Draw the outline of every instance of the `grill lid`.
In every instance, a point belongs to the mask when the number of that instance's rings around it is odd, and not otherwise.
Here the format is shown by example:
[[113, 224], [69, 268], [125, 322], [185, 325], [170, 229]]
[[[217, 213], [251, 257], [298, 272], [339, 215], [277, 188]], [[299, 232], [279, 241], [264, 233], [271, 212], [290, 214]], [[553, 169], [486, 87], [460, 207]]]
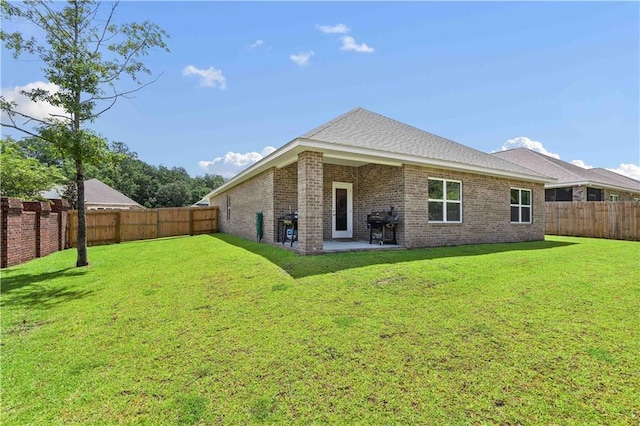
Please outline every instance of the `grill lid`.
[[379, 211], [373, 212], [367, 216], [367, 224], [375, 224], [377, 225], [382, 224], [389, 226], [396, 226], [399, 222], [399, 215], [394, 211], [394, 207], [391, 206], [390, 211]]

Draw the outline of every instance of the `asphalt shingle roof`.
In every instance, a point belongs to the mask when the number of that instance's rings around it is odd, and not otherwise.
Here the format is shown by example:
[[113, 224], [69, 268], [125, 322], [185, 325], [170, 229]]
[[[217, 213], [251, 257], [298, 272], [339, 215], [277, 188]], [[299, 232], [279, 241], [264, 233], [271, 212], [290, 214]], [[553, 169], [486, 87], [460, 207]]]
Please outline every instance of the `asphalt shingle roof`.
[[548, 176], [554, 177], [558, 180], [555, 184], [561, 185], [565, 183], [588, 182], [596, 185], [622, 187], [634, 192], [640, 192], [640, 181], [635, 180], [601, 168], [589, 169], [585, 169], [572, 164], [531, 150], [526, 148], [517, 148], [513, 149], [494, 153], [492, 155], [536, 170]]
[[140, 206], [138, 203], [125, 195], [99, 180], [94, 178], [85, 181], [85, 198], [86, 202], [91, 203], [109, 204], [128, 205]]
[[546, 177], [538, 171], [535, 171], [450, 140], [400, 122], [362, 108], [356, 108], [304, 134], [301, 138], [347, 146], [370, 149], [398, 154], [410, 155], [425, 160], [431, 159], [444, 161], [533, 176]]

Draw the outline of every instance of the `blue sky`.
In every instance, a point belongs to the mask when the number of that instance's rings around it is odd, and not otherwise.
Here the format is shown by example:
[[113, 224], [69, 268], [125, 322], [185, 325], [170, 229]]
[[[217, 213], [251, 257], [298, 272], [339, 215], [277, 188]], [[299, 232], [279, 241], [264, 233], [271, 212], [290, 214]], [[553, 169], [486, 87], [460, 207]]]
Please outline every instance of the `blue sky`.
[[[123, 141], [148, 164], [185, 167], [190, 174], [219, 173], [229, 176], [246, 164], [328, 120], [359, 106], [486, 152], [525, 145], [550, 153], [564, 160], [622, 171], [640, 179], [640, 5], [636, 2], [494, 2], [347, 2], [233, 2], [122, 2], [117, 10], [120, 22], [149, 20], [158, 24], [170, 34], [169, 52], [152, 52], [145, 62], [160, 79], [130, 100], [122, 100], [92, 126], [111, 141]], [[4, 49], [2, 53], [2, 90], [5, 95], [13, 93], [16, 87], [44, 80], [37, 61], [15, 60]]]

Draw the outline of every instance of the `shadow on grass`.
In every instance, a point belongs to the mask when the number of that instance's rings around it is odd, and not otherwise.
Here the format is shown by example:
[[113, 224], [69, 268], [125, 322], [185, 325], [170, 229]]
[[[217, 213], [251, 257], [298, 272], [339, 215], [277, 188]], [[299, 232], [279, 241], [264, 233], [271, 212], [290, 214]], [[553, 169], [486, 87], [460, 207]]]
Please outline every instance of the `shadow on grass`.
[[71, 286], [63, 285], [47, 286], [46, 283], [53, 279], [64, 277], [74, 277], [84, 275], [88, 272], [84, 270], [78, 270], [78, 268], [67, 268], [57, 271], [35, 274], [18, 271], [3, 271], [2, 278], [0, 281], [0, 292], [3, 294], [2, 301], [3, 306], [20, 306], [28, 308], [43, 308], [52, 306], [61, 303], [82, 298], [92, 293], [94, 291], [71, 289]]
[[485, 244], [405, 250], [377, 250], [350, 252], [330, 253], [314, 256], [302, 256], [288, 250], [264, 243], [258, 243], [226, 234], [208, 234], [212, 237], [263, 257], [287, 272], [293, 279], [379, 264], [390, 264], [453, 257], [460, 257], [484, 255], [505, 252], [544, 250], [573, 245], [578, 243], [552, 241], [539, 241], [520, 243]]

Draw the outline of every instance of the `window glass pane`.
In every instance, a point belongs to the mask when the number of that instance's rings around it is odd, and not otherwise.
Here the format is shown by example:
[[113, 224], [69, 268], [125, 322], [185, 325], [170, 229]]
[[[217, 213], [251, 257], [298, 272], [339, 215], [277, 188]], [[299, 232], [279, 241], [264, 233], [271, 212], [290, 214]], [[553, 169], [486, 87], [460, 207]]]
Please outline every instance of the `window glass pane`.
[[550, 201], [556, 201], [556, 190], [554, 189], [546, 189], [545, 192], [545, 201], [549, 202]]
[[455, 200], [459, 201], [460, 199], [460, 183], [458, 182], [452, 182], [448, 181], [446, 185], [447, 193], [447, 200]]
[[512, 206], [511, 209], [511, 222], [519, 222], [519, 212], [520, 208], [517, 206]]
[[447, 221], [451, 221], [458, 222], [461, 220], [461, 203], [447, 203]]
[[530, 201], [531, 196], [531, 192], [527, 190], [521, 190], [521, 204], [524, 205], [531, 205], [531, 199]]
[[519, 204], [519, 190], [515, 189], [511, 189], [511, 204]]
[[556, 191], [556, 201], [573, 201], [572, 187], [567, 187], [569, 188], [557, 188]]
[[443, 216], [443, 203], [441, 202], [429, 202], [428, 205], [428, 217], [430, 221], [443, 221], [444, 217]]
[[443, 196], [444, 195], [443, 188], [443, 181], [429, 179], [428, 182], [428, 197], [431, 199], [444, 199]]
[[522, 222], [530, 222], [531, 220], [531, 208], [529, 207], [523, 207], [521, 208], [522, 216]]

